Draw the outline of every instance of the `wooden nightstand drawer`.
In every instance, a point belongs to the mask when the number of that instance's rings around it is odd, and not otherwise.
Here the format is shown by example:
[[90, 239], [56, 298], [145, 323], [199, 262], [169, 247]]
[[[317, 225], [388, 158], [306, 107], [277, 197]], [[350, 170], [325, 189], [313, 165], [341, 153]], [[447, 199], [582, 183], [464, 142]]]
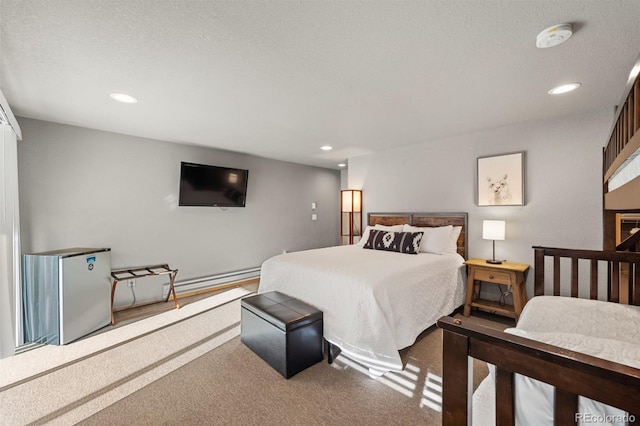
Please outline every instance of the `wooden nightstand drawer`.
[[495, 283], [508, 285], [512, 285], [511, 275], [509, 272], [505, 272], [493, 270], [488, 270], [479, 268], [475, 268], [474, 273], [474, 280], [485, 281]]

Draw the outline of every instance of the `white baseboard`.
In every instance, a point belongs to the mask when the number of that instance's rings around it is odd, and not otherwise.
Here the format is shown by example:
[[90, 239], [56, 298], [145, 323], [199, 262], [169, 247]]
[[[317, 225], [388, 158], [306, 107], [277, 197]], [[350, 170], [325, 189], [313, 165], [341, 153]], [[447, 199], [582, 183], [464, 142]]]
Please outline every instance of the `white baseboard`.
[[[260, 274], [260, 267], [255, 267], [242, 270], [230, 272], [192, 279], [177, 281], [173, 284], [177, 295], [186, 294], [208, 289], [212, 289], [216, 287], [232, 283], [246, 281], [259, 278]], [[167, 296], [169, 288], [169, 284], [167, 283], [163, 285], [163, 297]]]

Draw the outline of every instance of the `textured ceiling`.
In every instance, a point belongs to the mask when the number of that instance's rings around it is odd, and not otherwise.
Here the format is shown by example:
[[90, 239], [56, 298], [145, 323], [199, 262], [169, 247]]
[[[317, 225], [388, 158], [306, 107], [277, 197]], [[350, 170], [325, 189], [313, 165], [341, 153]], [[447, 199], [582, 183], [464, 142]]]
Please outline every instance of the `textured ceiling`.
[[[640, 52], [640, 1], [636, 0], [506, 0], [326, 1], [50, 0], [1, 0], [0, 5], [0, 87], [16, 115], [168, 141], [209, 146], [293, 162], [335, 168], [337, 163], [353, 156], [521, 122], [615, 107], [624, 95], [627, 77]], [[535, 49], [535, 37], [542, 29], [563, 22], [574, 23], [575, 35], [565, 43], [551, 49]], [[578, 81], [584, 85], [573, 94], [551, 97], [546, 92], [557, 84]], [[134, 105], [116, 103], [107, 96], [116, 91], [129, 93], [140, 100]], [[328, 143], [336, 149], [323, 153], [319, 147]]]

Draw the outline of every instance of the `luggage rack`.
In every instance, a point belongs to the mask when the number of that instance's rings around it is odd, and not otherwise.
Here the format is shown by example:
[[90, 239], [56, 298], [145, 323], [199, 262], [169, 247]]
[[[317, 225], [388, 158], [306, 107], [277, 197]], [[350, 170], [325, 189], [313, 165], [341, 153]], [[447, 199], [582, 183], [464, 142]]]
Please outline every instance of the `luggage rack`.
[[174, 287], [174, 283], [178, 270], [170, 268], [167, 264], [158, 264], [145, 266], [117, 269], [111, 271], [111, 276], [113, 280], [111, 295], [111, 324], [115, 325], [114, 313], [120, 311], [150, 304], [158, 303], [160, 302], [153, 302], [147, 303], [115, 309], [113, 305], [117, 284], [121, 281], [148, 277], [152, 276], [169, 275], [170, 279], [169, 290], [166, 298], [164, 302], [168, 302], [172, 294], [176, 309], [180, 308]]

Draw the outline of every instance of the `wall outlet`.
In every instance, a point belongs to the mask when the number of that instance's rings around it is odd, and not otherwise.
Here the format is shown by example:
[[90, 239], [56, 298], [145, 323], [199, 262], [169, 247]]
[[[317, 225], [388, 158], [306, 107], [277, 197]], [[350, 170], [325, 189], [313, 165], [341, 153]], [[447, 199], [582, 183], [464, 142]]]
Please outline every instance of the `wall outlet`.
[[130, 288], [135, 286], [136, 284], [136, 280], [134, 279], [129, 279], [131, 280], [127, 280], [127, 284]]
[[317, 219], [317, 214], [313, 213], [311, 216], [311, 220], [314, 221], [318, 220]]

